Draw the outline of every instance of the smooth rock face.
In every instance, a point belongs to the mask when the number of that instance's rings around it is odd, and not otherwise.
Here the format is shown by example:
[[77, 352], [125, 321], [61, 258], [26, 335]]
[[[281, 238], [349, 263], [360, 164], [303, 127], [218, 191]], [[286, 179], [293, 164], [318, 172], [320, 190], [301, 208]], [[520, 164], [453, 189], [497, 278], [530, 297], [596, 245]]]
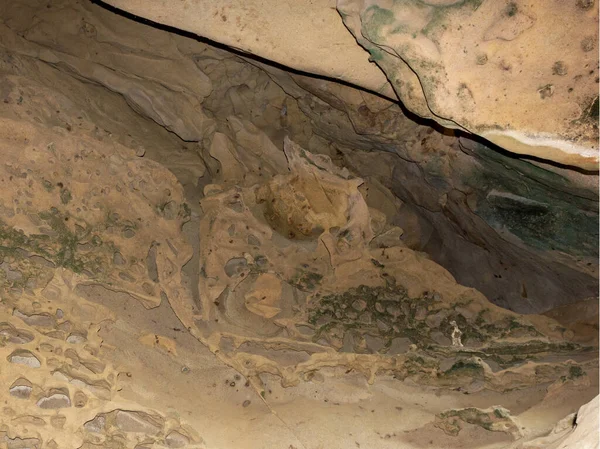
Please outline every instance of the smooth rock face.
[[524, 444], [524, 449], [564, 449], [568, 448], [587, 449], [597, 449], [600, 447], [599, 430], [599, 397], [597, 396], [589, 402], [580, 407], [578, 411], [566, 417], [558, 423], [549, 434]]
[[177, 4], [164, 5], [157, 1], [129, 0], [112, 0], [107, 3], [128, 12], [202, 36], [236, 49], [303, 71], [343, 80], [393, 98], [395, 95], [384, 75], [375, 64], [369, 63], [369, 54], [357, 45], [352, 36], [344, 26], [336, 9], [334, 0], [286, 0], [277, 3], [277, 7], [257, 0], [238, 2], [229, 2], [198, 0], [188, 2], [184, 8]]
[[582, 449], [596, 449], [600, 446], [598, 438], [598, 431], [600, 424], [599, 420], [600, 406], [600, 401], [598, 395], [594, 399], [580, 408], [577, 414], [576, 423], [577, 427], [574, 429], [573, 433], [562, 442], [562, 447], [579, 447]]

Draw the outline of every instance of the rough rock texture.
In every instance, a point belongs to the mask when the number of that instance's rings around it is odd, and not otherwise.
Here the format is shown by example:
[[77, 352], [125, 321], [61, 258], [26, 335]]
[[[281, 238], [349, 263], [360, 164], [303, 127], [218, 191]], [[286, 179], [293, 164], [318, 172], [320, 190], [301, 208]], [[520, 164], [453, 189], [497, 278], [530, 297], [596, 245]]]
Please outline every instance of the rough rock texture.
[[[359, 173], [378, 179], [405, 203], [393, 219], [406, 231], [405, 236], [413, 248], [426, 251], [455, 275], [459, 282], [480, 289], [495, 303], [523, 313], [549, 309], [558, 305], [554, 298], [582, 298], [597, 294], [597, 249], [598, 231], [597, 176], [578, 175], [548, 166], [510, 157], [469, 139], [445, 136], [407, 120], [400, 110], [343, 86], [296, 76], [291, 81], [274, 69], [264, 68], [276, 76], [281, 86], [298, 100], [299, 107], [309, 117], [316, 132], [336, 142], [345, 164]], [[562, 281], [571, 276], [578, 279], [575, 283]], [[296, 92], [299, 85], [309, 92]], [[396, 153], [386, 157], [382, 152]]]
[[[202, 187], [217, 169], [208, 153], [202, 162], [193, 142], [187, 144], [178, 139], [198, 141], [205, 150], [211, 147], [214, 130], [243, 141], [248, 151], [260, 151], [249, 137], [264, 129], [260, 146], [280, 148], [286, 134], [309, 150], [334, 156], [358, 173], [384, 185], [404, 202], [393, 219], [405, 232], [403, 238], [411, 248], [425, 251], [450, 271], [460, 283], [480, 289], [492, 302], [522, 313], [539, 312], [597, 294], [598, 238], [597, 178], [509, 156], [468, 139], [445, 136], [407, 118], [399, 105], [371, 94], [328, 81], [296, 75], [253, 61], [254, 67], [235, 56], [182, 36], [130, 21], [88, 3], [75, 7], [69, 2], [54, 2], [50, 8], [33, 0], [25, 4], [4, 4], [3, 41], [11, 51], [3, 61], [6, 67], [5, 102], [25, 102], [19, 113], [36, 108], [42, 111], [43, 100], [33, 92], [44, 92], [43, 81], [19, 78], [19, 74], [35, 71], [45, 80], [52, 76], [54, 68], [105, 88], [96, 88], [98, 98], [107, 96], [106, 88], [120, 95], [119, 112], [131, 108], [176, 134], [150, 135], [147, 122], [133, 119], [123, 124], [117, 115], [104, 109], [103, 103], [92, 101], [93, 107], [87, 107], [85, 92], [71, 78], [60, 82], [61, 104], [46, 119], [66, 128], [91, 127], [97, 136], [113, 139], [166, 165], [187, 184], [190, 208], [202, 196]], [[59, 17], [70, 17], [68, 28], [52, 26]], [[35, 17], [36, 25], [31, 28], [26, 17]], [[143, 40], [152, 50], [138, 48]], [[253, 122], [250, 126], [237, 117]]]
[[[578, 352], [587, 350], [561, 340], [561, 332], [555, 323], [533, 316], [531, 322], [492, 305], [479, 292], [456, 285], [454, 279], [438, 265], [405, 246], [399, 238], [404, 231], [389, 224], [385, 213], [369, 206], [358, 189], [364, 181], [334, 166], [329, 157], [313, 155], [286, 138], [284, 149], [287, 165], [276, 147], [260, 155], [242, 154], [224, 135], [214, 139], [209, 153], [224, 167], [205, 189], [200, 223], [199, 278], [200, 313], [195, 317], [201, 336], [207, 344], [247, 377], [254, 378], [263, 371], [280, 375], [286, 385], [296, 384], [318, 366], [341, 366], [363, 372], [371, 379], [379, 371], [391, 372], [401, 378], [413, 377], [423, 383], [447, 385], [448, 379], [465, 376], [464, 385], [473, 382], [503, 391], [507, 371], [493, 373], [488, 364], [490, 360], [506, 369], [531, 357], [543, 359], [546, 353]], [[171, 304], [186, 326], [191, 328], [193, 304]], [[438, 357], [442, 355], [449, 368], [441, 373]], [[571, 368], [551, 368], [557, 374]], [[412, 355], [402, 355], [413, 344]], [[243, 169], [237, 164], [245, 158]], [[227, 190], [222, 184], [234, 185]]]
[[[80, 137], [74, 142], [65, 132], [47, 132], [34, 125], [27, 125], [20, 121], [4, 119], [0, 125], [1, 140], [0, 145], [4, 161], [0, 175], [5, 185], [0, 196], [2, 215], [0, 223], [0, 242], [7, 266], [1, 273], [5, 279], [4, 288], [13, 291], [36, 288], [46, 282], [54, 267], [64, 267], [76, 274], [75, 283], [102, 283], [117, 291], [126, 291], [150, 307], [158, 305], [162, 295], [179, 297], [180, 274], [177, 269], [190, 258], [190, 252], [181, 237], [181, 225], [189, 216], [190, 210], [183, 200], [181, 187], [173, 176], [160, 165], [148, 160], [137, 158], [131, 149], [115, 145], [100, 144], [97, 140]], [[26, 322], [44, 326], [43, 316], [39, 315], [36, 320], [27, 317]], [[25, 144], [18, 152], [14, 151], [16, 141]]]
[[[408, 118], [397, 103], [352, 87], [287, 72], [124, 17], [88, 2], [23, 0], [0, 6], [0, 133], [2, 193], [0, 261], [0, 446], [48, 448], [188, 447], [193, 448], [419, 448], [434, 444], [440, 447], [514, 447], [541, 438], [598, 394], [597, 338], [593, 337], [597, 285], [596, 196], [588, 176], [512, 158], [464, 138], [443, 134]], [[576, 307], [523, 316], [580, 300]]]
[[[100, 334], [100, 330], [115, 321], [115, 314], [104, 306], [87, 301], [76, 293], [77, 277], [70, 268], [56, 268], [43, 288], [39, 286], [25, 292], [14, 291], [3, 295], [4, 302], [0, 308], [0, 320], [3, 326], [12, 325], [9, 334], [30, 332], [32, 341], [17, 343], [13, 340], [0, 339], [0, 355], [4, 358], [14, 347], [29, 348], [38, 362], [36, 366], [23, 367], [12, 360], [2, 366], [0, 377], [3, 388], [0, 393], [4, 406], [0, 419], [0, 443], [10, 448], [33, 447], [37, 448], [90, 447], [106, 447], [117, 448], [134, 447], [142, 438], [148, 445], [165, 443], [170, 447], [199, 448], [201, 439], [190, 427], [183, 429], [178, 419], [171, 417], [165, 418], [154, 410], [128, 399], [118, 378], [126, 375], [115, 368], [117, 360], [114, 356], [114, 349]], [[25, 320], [41, 310], [58, 319], [51, 328]], [[168, 445], [173, 431], [186, 436], [187, 442], [179, 446]], [[86, 333], [84, 341], [73, 342], [66, 338], [68, 333]], [[14, 307], [23, 312], [19, 317], [7, 313]], [[104, 289], [104, 296], [109, 296], [112, 291]], [[130, 362], [130, 369], [136, 364]]]
[[[176, 4], [153, 1], [108, 0], [110, 4], [136, 15], [196, 34], [295, 69], [346, 81], [395, 99], [389, 85], [407, 108], [422, 117], [430, 118], [447, 127], [463, 129], [484, 137], [510, 151], [592, 170], [598, 169], [598, 7], [595, 1], [554, 1], [550, 4], [528, 4], [518, 1], [398, 1], [326, 0], [306, 2], [208, 2], [201, 0]], [[359, 44], [370, 52], [369, 60], [350, 42], [341, 24], [341, 20]], [[382, 69], [389, 83], [374, 68], [373, 61]]]

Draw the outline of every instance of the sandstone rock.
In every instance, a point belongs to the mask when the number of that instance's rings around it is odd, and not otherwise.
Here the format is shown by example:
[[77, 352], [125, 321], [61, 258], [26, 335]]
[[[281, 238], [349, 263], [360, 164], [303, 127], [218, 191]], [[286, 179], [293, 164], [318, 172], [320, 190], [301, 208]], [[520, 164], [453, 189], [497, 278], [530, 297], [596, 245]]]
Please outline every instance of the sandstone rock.
[[[596, 35], [597, 6], [586, 12], [572, 3], [564, 3], [551, 8], [484, 1], [475, 3], [429, 4], [420, 8], [417, 2], [403, 2], [389, 6], [387, 2], [370, 3], [351, 0], [337, 2], [344, 21], [359, 43], [369, 50], [377, 63], [386, 73], [398, 95], [405, 105], [419, 115], [431, 118], [448, 127], [460, 127], [480, 135], [506, 149], [592, 170], [597, 169], [598, 159], [597, 139], [598, 129], [589, 111], [597, 92], [597, 55], [592, 55], [577, 47], [578, 43], [589, 35]], [[540, 49], [535, 55], [522, 53], [523, 42]], [[555, 36], [560, 46], [546, 46], [545, 41], [547, 35]], [[578, 75], [567, 78], [568, 66], [578, 67]], [[549, 106], [553, 112], [532, 114], [531, 111], [548, 111]], [[556, 26], [559, 20], [563, 25], [559, 31]], [[560, 104], [560, 112], [551, 106]], [[546, 86], [547, 94], [539, 86]]]
[[[305, 72], [313, 73], [342, 79], [348, 82], [365, 87], [373, 91], [394, 96], [384, 76], [368, 61], [369, 55], [358, 47], [343, 25], [336, 10], [327, 2], [311, 3], [307, 1], [289, 1], [274, 9], [265, 7], [259, 2], [228, 5], [227, 13], [222, 13], [222, 7], [226, 4], [198, 1], [190, 4], [190, 10], [174, 7], [164, 10], [158, 3], [149, 8], [142, 1], [126, 2], [119, 0], [111, 0], [110, 4], [129, 12], [194, 33], [259, 56]], [[265, 27], [250, 18], [255, 11], [271, 26]], [[296, 37], [302, 35], [304, 40], [299, 46]], [[207, 20], [195, 19], [201, 13]]]

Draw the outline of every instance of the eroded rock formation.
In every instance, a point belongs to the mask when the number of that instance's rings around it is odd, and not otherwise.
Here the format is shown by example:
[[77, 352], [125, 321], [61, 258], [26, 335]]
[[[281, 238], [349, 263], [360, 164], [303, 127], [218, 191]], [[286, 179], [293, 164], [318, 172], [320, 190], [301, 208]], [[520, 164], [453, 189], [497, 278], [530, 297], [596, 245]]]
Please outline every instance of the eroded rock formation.
[[[277, 2], [276, 7], [263, 2], [193, 1], [175, 4], [142, 0], [108, 0], [110, 4], [139, 16], [202, 36], [295, 69], [343, 80], [393, 99], [399, 98], [408, 109], [422, 117], [430, 118], [447, 127], [466, 130], [514, 152], [592, 170], [598, 169], [598, 4], [594, 1], [571, 1], [546, 4], [491, 0], [399, 1], [322, 0]], [[359, 52], [349, 39], [343, 23], [368, 54]]]
[[[10, 448], [283, 447], [420, 447], [432, 440], [441, 447], [455, 447], [473, 441], [493, 447], [549, 447], [577, 438], [582, 426], [591, 426], [587, 404], [575, 422], [573, 413], [598, 394], [597, 321], [597, 176], [514, 156], [466, 135], [437, 130], [407, 114], [400, 103], [351, 86], [288, 71], [128, 17], [89, 2], [23, 0], [0, 6], [0, 180], [0, 361], [0, 444]], [[337, 58], [337, 75], [316, 64], [311, 71], [375, 89], [361, 80], [378, 78], [343, 69], [354, 58]]]

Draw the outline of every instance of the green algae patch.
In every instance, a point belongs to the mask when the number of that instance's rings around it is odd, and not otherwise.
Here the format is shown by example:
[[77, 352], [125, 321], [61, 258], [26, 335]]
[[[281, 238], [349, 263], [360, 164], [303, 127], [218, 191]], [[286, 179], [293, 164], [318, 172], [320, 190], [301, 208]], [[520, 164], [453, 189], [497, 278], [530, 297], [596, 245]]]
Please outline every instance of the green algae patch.
[[449, 369], [442, 373], [441, 378], [469, 377], [475, 379], [484, 379], [484, 369], [480, 364], [473, 360], [459, 360], [452, 365]]
[[77, 255], [79, 239], [78, 236], [67, 227], [65, 223], [70, 218], [66, 215], [62, 215], [56, 209], [52, 209], [48, 212], [42, 212], [38, 216], [49, 225], [56, 235], [52, 240], [56, 243], [56, 247], [52, 252], [48, 254], [51, 259], [56, 265], [68, 268], [77, 273], [81, 273], [84, 269], [84, 261]]
[[369, 60], [372, 62], [380, 61], [384, 58], [384, 54], [383, 51], [376, 47], [373, 47], [368, 49], [368, 50], [370, 54]]
[[289, 279], [289, 283], [297, 288], [302, 291], [312, 291], [319, 286], [322, 280], [323, 276], [319, 273], [306, 269], [302, 269], [298, 268], [295, 275], [290, 281]]
[[377, 42], [382, 39], [383, 33], [383, 27], [393, 24], [395, 20], [394, 14], [391, 10], [382, 8], [376, 5], [371, 5], [362, 15], [361, 17], [363, 25], [363, 31], [370, 41]]
[[464, 184], [472, 188], [477, 196], [477, 205], [473, 211], [495, 229], [508, 231], [533, 248], [545, 251], [560, 251], [577, 256], [598, 257], [599, 220], [598, 215], [598, 198], [586, 190], [576, 186], [564, 177], [520, 159], [506, 156], [501, 150], [494, 150], [478, 143], [474, 148], [475, 153], [482, 166], [472, 175], [463, 177]]
[[401, 337], [409, 338], [412, 343], [419, 345], [430, 341], [429, 334], [430, 330], [424, 321], [427, 315], [427, 309], [436, 302], [435, 294], [427, 294], [419, 298], [410, 298], [403, 287], [395, 285], [389, 285], [385, 287], [369, 287], [364, 285], [342, 293], [323, 296], [314, 307], [309, 310], [307, 322], [316, 328], [316, 340], [324, 334], [335, 334], [343, 338], [346, 333], [351, 330], [361, 335], [368, 334], [382, 339], [383, 343], [382, 353], [391, 346], [393, 339]]
[[447, 434], [453, 436], [457, 436], [463, 427], [463, 423], [467, 423], [478, 426], [488, 431], [497, 432], [503, 432], [515, 435], [519, 434], [518, 428], [510, 416], [509, 411], [501, 407], [494, 407], [482, 410], [478, 408], [470, 407], [469, 408], [450, 410], [436, 415], [436, 420], [434, 425], [442, 430]]
[[[108, 259], [105, 253], [114, 249], [112, 243], [103, 241], [99, 235], [89, 228], [77, 225], [73, 231], [68, 224], [75, 219], [68, 214], [59, 212], [55, 207], [50, 210], [38, 213], [41, 228], [45, 233], [32, 234], [28, 235], [0, 220], [0, 254], [11, 255], [18, 259], [24, 259], [34, 256], [38, 256], [57, 266], [66, 268], [78, 274], [85, 273], [89, 275], [99, 274], [102, 270], [102, 266], [108, 263]], [[96, 249], [92, 251], [82, 251], [88, 244]]]

